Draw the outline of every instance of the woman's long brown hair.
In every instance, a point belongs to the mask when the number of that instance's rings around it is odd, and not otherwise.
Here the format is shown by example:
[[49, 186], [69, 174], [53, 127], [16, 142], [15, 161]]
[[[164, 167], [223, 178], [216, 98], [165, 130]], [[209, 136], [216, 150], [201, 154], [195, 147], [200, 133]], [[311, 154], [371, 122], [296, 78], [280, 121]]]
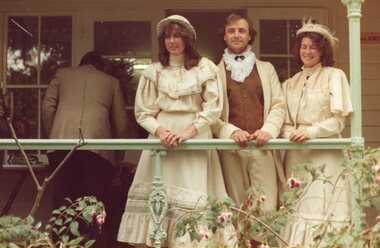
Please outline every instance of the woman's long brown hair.
[[184, 52], [185, 56], [184, 67], [188, 70], [195, 66], [197, 66], [202, 57], [197, 51], [196, 48], [195, 38], [193, 34], [187, 29], [183, 26], [175, 22], [170, 22], [165, 28], [163, 32], [159, 36], [158, 40], [159, 44], [159, 61], [163, 67], [169, 66], [169, 61], [170, 55], [165, 45], [165, 38], [170, 36], [173, 32], [180, 36], [184, 40], [185, 48]]

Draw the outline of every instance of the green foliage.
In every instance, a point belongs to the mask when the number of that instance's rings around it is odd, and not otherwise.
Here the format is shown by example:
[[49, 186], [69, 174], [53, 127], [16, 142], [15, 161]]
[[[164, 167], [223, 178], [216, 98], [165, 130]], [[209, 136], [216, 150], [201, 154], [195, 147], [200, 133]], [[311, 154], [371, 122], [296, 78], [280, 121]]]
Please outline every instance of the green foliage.
[[[289, 189], [284, 192], [281, 197], [282, 206], [277, 211], [264, 211], [262, 207], [265, 197], [264, 192], [258, 187], [252, 187], [247, 192], [246, 202], [239, 208], [235, 207], [230, 199], [218, 199], [210, 198], [207, 205], [192, 212], [185, 214], [177, 224], [175, 230], [175, 237], [182, 241], [188, 234], [193, 245], [195, 239], [198, 246], [190, 246], [192, 247], [251, 247], [252, 237], [258, 238], [263, 243], [262, 247], [283, 247], [286, 242], [280, 235], [282, 227], [287, 223], [289, 215], [295, 212], [295, 208], [312, 184], [317, 181], [331, 185], [335, 190], [340, 180], [348, 180], [357, 190], [353, 192], [353, 201], [358, 204], [351, 210], [361, 214], [360, 221], [352, 220], [337, 228], [332, 228], [330, 216], [326, 216], [326, 221], [317, 226], [313, 226], [314, 230], [312, 234], [314, 243], [313, 247], [332, 247], [336, 248], [357, 247], [380, 247], [380, 214], [376, 219], [376, 225], [369, 226], [365, 220], [365, 210], [371, 207], [380, 210], [380, 148], [374, 149], [368, 148], [363, 153], [362, 157], [357, 158], [358, 153], [347, 151], [341, 173], [334, 178], [325, 174], [325, 165], [314, 167], [309, 163], [304, 163], [297, 168], [306, 171], [310, 176], [306, 178], [289, 178], [288, 185]], [[225, 212], [231, 212], [232, 216], [230, 220], [233, 224], [236, 243], [232, 245], [214, 238], [221, 229], [230, 227], [218, 221]], [[201, 235], [204, 231], [201, 227], [206, 225], [210, 235]]]
[[[81, 235], [79, 231], [79, 223], [85, 223], [88, 225], [92, 224], [96, 221], [96, 217], [103, 214], [105, 219], [105, 213], [104, 206], [102, 202], [98, 202], [95, 197], [82, 197], [73, 202], [69, 199], [67, 199], [69, 204], [61, 207], [58, 209], [53, 211], [53, 216], [50, 218], [49, 223], [45, 228], [48, 233], [52, 233], [57, 236], [59, 241], [55, 244], [58, 246], [60, 244], [64, 244], [68, 247], [73, 247], [78, 245], [82, 245], [85, 241]], [[85, 243], [89, 246], [93, 243], [89, 243]], [[99, 224], [100, 231], [102, 224]]]
[[39, 231], [37, 227], [33, 225], [34, 219], [30, 216], [24, 219], [14, 216], [2, 216], [0, 219], [0, 247], [24, 247], [43, 237], [43, 234]]
[[[89, 225], [98, 225], [100, 229], [102, 224], [96, 221], [98, 216], [101, 216], [105, 218], [104, 206], [102, 202], [98, 202], [95, 197], [82, 197], [84, 198], [79, 198], [75, 201], [68, 200], [68, 206], [63, 206], [53, 211], [52, 216], [45, 227], [44, 231], [39, 230], [41, 226], [41, 222], [34, 223], [34, 219], [31, 215], [23, 218], [12, 216], [0, 216], [0, 248], [36, 247], [58, 247], [62, 248], [67, 247], [82, 247], [89, 248], [94, 244], [95, 240], [87, 240], [79, 233], [79, 222]], [[55, 234], [58, 240], [54, 245], [49, 237], [54, 234]]]

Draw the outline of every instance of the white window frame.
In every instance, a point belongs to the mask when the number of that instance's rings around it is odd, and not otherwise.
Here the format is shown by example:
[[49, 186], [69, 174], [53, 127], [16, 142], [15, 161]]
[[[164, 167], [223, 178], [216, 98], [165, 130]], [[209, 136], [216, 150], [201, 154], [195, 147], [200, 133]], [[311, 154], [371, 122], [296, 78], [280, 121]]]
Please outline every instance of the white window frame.
[[[328, 26], [328, 8], [248, 8], [247, 13], [248, 17], [252, 20], [254, 29], [257, 31], [257, 34], [260, 34], [260, 20], [301, 20], [305, 17], [312, 17], [316, 19], [321, 23]], [[253, 49], [257, 57], [260, 57], [260, 41], [258, 37], [254, 42]]]
[[[3, 60], [1, 71], [3, 72], [1, 78], [2, 94], [6, 94], [10, 90], [14, 90], [37, 89], [38, 93], [37, 124], [37, 138], [42, 138], [42, 130], [41, 115], [42, 115], [40, 106], [42, 105], [41, 98], [42, 90], [46, 89], [49, 86], [46, 84], [41, 84], [39, 76], [37, 74], [36, 84], [7, 84], [7, 61], [8, 53], [7, 55], [8, 47], [8, 24], [9, 17], [14, 16], [23, 17], [27, 17], [31, 16], [39, 18], [49, 16], [55, 17], [56, 16], [71, 16], [72, 20], [72, 54], [77, 40], [75, 35], [74, 28], [76, 27], [75, 12], [73, 11], [61, 11], [57, 12], [51, 11], [29, 11], [27, 12], [7, 12], [4, 16], [4, 20], [2, 28], [4, 31], [2, 52], [3, 56]], [[42, 154], [40, 150], [35, 154], [43, 164], [48, 164], [46, 154]], [[3, 161], [0, 161], [6, 164], [9, 156], [6, 151], [4, 151], [5, 156]], [[9, 106], [14, 106], [13, 97], [11, 96], [9, 100]], [[13, 108], [10, 108], [10, 115], [13, 116]], [[73, 62], [73, 53], [72, 55], [71, 65]], [[40, 43], [40, 40], [37, 41]]]

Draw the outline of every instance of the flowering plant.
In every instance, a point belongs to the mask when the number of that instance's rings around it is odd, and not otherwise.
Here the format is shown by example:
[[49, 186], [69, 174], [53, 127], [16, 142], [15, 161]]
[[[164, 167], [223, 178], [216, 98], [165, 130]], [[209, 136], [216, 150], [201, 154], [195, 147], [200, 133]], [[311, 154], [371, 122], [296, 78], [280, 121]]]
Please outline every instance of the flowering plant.
[[239, 207], [235, 207], [234, 204], [230, 198], [221, 199], [215, 198], [209, 198], [206, 205], [192, 212], [186, 213], [177, 224], [175, 229], [176, 243], [176, 247], [198, 247], [251, 247], [252, 236], [259, 237], [262, 243], [262, 247], [265, 248], [274, 245], [278, 245], [277, 239], [283, 239], [279, 234], [281, 228], [286, 222], [287, 213], [291, 210], [294, 204], [294, 198], [296, 198], [302, 193], [303, 189], [300, 185], [294, 189], [294, 193], [285, 197], [284, 205], [277, 211], [264, 211], [263, 207], [266, 197], [264, 193], [260, 187], [253, 187], [248, 190], [246, 203]]
[[360, 158], [355, 158], [355, 153], [348, 150], [345, 154], [345, 159], [340, 174], [333, 178], [325, 173], [326, 166], [314, 167], [309, 163], [305, 163], [297, 167], [311, 175], [307, 178], [290, 177], [287, 181], [287, 188], [281, 196], [281, 206], [276, 211], [263, 211], [263, 205], [266, 199], [265, 194], [259, 187], [253, 187], [248, 190], [246, 201], [242, 206], [235, 207], [231, 199], [220, 199], [210, 198], [205, 206], [183, 216], [176, 226], [175, 233], [177, 247], [248, 247], [252, 247], [253, 237], [259, 242], [259, 248], [280, 247], [289, 247], [288, 243], [281, 235], [281, 229], [288, 221], [288, 217], [297, 211], [297, 207], [302, 198], [314, 183], [318, 181], [327, 184], [331, 184], [333, 188], [339, 187], [341, 181], [348, 181], [354, 190], [352, 194], [354, 205], [351, 211], [359, 213], [360, 221], [349, 218], [347, 222], [341, 226], [335, 228], [330, 221], [331, 216], [327, 214], [325, 222], [313, 227], [313, 247], [380, 247], [380, 215], [372, 218], [367, 209], [372, 208], [372, 212], [380, 210], [380, 148], [375, 149], [367, 148]]
[[[33, 248], [34, 247], [43, 247], [47, 248], [62, 247], [60, 248], [69, 247], [90, 247], [94, 244], [95, 240], [87, 240], [79, 233], [79, 220], [89, 225], [96, 226], [101, 232], [101, 228], [104, 223], [106, 215], [103, 203], [97, 201], [96, 197], [81, 197], [73, 202], [69, 199], [65, 199], [69, 202], [69, 206], [63, 206], [58, 209], [54, 210], [48, 224], [45, 227], [45, 231], [40, 230], [41, 226], [41, 222], [34, 224], [34, 219], [31, 215], [24, 219], [13, 216], [4, 216], [0, 217], [0, 247], [12, 248], [23, 247]], [[51, 235], [55, 235], [57, 240], [55, 243], [50, 239]]]

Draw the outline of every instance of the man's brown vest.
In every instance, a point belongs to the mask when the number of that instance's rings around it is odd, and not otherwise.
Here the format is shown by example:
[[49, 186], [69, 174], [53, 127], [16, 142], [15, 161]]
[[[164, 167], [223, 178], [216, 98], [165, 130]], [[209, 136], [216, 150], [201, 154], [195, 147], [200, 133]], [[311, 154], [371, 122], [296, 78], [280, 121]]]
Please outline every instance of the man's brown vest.
[[231, 71], [226, 70], [227, 86], [227, 92], [229, 107], [229, 122], [243, 130], [252, 133], [259, 129], [263, 126], [264, 110], [264, 100], [262, 84], [255, 65], [249, 76], [245, 78], [243, 83], [231, 79]]

